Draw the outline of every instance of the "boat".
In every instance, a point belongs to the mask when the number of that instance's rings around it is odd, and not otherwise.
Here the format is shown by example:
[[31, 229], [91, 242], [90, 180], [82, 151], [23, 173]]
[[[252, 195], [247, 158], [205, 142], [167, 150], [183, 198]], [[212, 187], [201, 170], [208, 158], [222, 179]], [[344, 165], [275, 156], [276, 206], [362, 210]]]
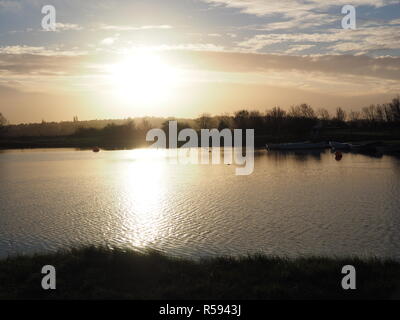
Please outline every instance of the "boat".
[[349, 143], [345, 143], [330, 141], [329, 144], [330, 147], [335, 150], [348, 150], [356, 148], [357, 146]]
[[272, 144], [267, 144], [266, 147], [269, 150], [305, 150], [320, 149], [324, 149], [330, 147], [328, 146], [330, 145], [325, 142], [314, 143], [310, 142], [301, 142], [297, 143], [292, 143]]

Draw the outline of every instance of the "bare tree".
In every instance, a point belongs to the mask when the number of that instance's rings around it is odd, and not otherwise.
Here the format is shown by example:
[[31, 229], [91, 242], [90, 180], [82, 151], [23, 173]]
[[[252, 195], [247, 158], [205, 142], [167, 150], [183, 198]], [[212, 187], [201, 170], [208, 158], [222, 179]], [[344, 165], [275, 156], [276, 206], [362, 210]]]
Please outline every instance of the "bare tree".
[[321, 108], [317, 110], [317, 115], [319, 119], [327, 121], [328, 120], [330, 120], [330, 115], [328, 111], [329, 110], [323, 109], [325, 108]]
[[200, 129], [210, 129], [212, 126], [212, 119], [211, 115], [207, 113], [204, 113], [200, 115], [200, 116], [196, 121], [199, 128]]
[[347, 116], [346, 112], [341, 108], [339, 106], [336, 110], [336, 115], [335, 120], [339, 121], [340, 122], [344, 122], [346, 120]]
[[297, 118], [306, 118], [313, 119], [317, 118], [315, 112], [311, 106], [305, 103], [303, 103], [303, 104], [295, 106], [291, 106], [291, 107], [288, 114], [290, 117]]
[[271, 110], [268, 110], [266, 114], [268, 118], [272, 119], [273, 120], [282, 120], [286, 115], [286, 111], [282, 109], [279, 107], [275, 107]]
[[8, 120], [0, 113], [0, 127], [3, 126], [7, 125], [8, 124]]
[[390, 106], [392, 117], [394, 122], [400, 122], [400, 97], [398, 96], [395, 98], [394, 98], [390, 104]]
[[369, 105], [371, 106], [362, 108], [362, 112], [363, 116], [364, 119], [370, 122], [374, 122], [376, 119], [376, 109], [375, 105]]
[[361, 115], [359, 111], [352, 111], [350, 112], [348, 117], [350, 121], [354, 122], [358, 121], [361, 117]]
[[249, 113], [247, 110], [241, 110], [234, 113], [234, 120], [235, 126], [236, 128], [243, 129], [247, 128], [248, 123], [250, 114]]

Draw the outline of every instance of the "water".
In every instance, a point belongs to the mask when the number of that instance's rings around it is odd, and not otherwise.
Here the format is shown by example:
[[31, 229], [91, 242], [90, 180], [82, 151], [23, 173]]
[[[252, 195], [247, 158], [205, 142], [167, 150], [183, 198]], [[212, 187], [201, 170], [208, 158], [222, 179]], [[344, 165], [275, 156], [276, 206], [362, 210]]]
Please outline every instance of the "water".
[[387, 156], [377, 158], [345, 153], [342, 161], [337, 162], [329, 151], [321, 153], [284, 153], [261, 151], [256, 154], [254, 174], [247, 176], [235, 176], [235, 166], [219, 165], [178, 165], [170, 163], [164, 151], [133, 150], [129, 151], [103, 151], [97, 154], [90, 151], [60, 150], [0, 151], [0, 256], [47, 251], [83, 244], [97, 244], [127, 247], [142, 250], [153, 248], [175, 255], [193, 258], [220, 255], [241, 255], [260, 252], [269, 254], [290, 256], [311, 255], [344, 256], [352, 255], [400, 258], [400, 159]]

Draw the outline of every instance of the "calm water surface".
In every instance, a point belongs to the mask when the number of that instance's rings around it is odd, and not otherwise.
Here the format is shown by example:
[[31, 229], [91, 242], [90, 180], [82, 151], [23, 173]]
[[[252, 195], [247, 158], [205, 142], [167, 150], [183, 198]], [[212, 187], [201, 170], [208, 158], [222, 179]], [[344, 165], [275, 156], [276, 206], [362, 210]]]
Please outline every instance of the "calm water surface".
[[277, 153], [261, 151], [256, 154], [254, 174], [247, 176], [235, 176], [234, 166], [218, 165], [182, 165], [170, 164], [164, 151], [137, 150], [127, 151], [103, 151], [97, 154], [90, 151], [60, 150], [0, 151], [0, 256], [47, 251], [82, 244], [98, 244], [129, 247], [139, 250], [154, 248], [175, 255], [190, 257], [222, 255], [239, 255], [258, 252], [287, 256], [310, 255], [346, 256], [351, 255], [400, 258], [400, 161], [393, 157], [374, 158], [361, 155], [345, 154], [342, 161], [336, 162], [331, 152], [315, 153]]

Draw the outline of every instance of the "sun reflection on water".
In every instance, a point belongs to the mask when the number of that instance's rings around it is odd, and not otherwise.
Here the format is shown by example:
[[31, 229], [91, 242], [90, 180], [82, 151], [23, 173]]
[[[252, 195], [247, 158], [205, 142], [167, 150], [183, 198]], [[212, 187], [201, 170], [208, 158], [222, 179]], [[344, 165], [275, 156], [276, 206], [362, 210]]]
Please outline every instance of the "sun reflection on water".
[[126, 232], [124, 238], [130, 242], [132, 246], [139, 248], [144, 248], [152, 244], [156, 243], [161, 236], [160, 231], [160, 224], [163, 219], [163, 205], [165, 198], [167, 189], [165, 176], [167, 171], [167, 162], [163, 160], [164, 154], [158, 150], [141, 149], [126, 152], [126, 167], [122, 171], [121, 176], [119, 181], [121, 189], [122, 199], [122, 207], [124, 211], [123, 227]]

